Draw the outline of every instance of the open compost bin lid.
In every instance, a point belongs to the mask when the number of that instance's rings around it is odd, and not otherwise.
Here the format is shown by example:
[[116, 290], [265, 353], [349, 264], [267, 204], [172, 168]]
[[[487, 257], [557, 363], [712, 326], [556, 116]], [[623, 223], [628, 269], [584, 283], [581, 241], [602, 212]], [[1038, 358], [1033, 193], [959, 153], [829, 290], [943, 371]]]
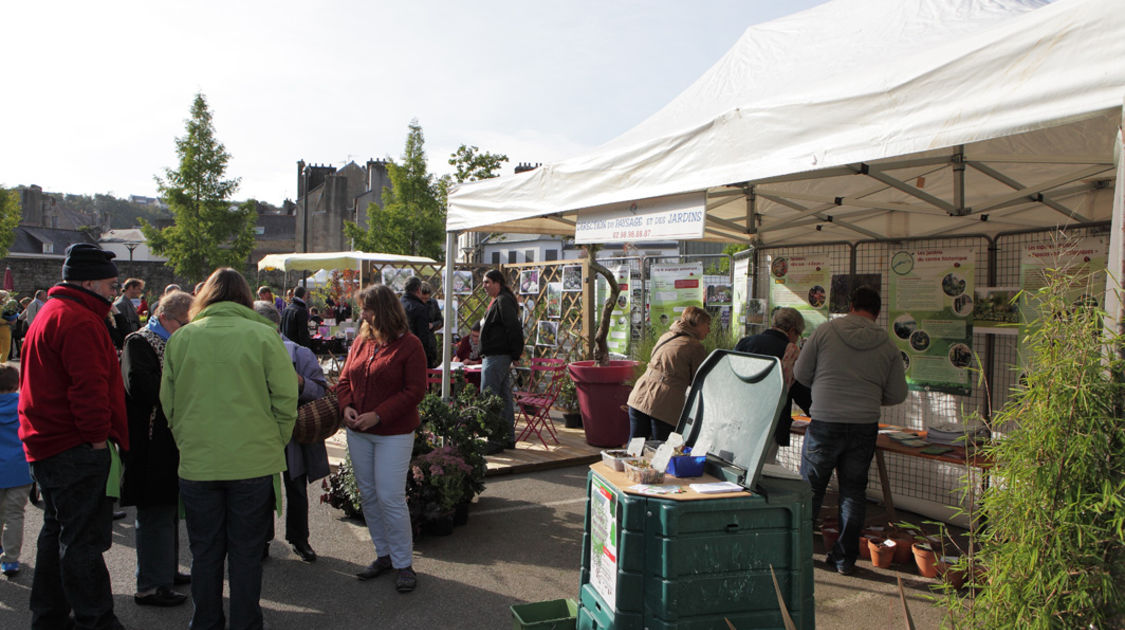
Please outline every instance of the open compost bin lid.
[[767, 452], [774, 438], [774, 431], [779, 412], [785, 401], [786, 390], [780, 360], [774, 357], [726, 350], [714, 350], [707, 358], [697, 372], [678, 424], [678, 430], [687, 446], [708, 445], [708, 456], [705, 471], [718, 478], [738, 483], [748, 490], [754, 490]]

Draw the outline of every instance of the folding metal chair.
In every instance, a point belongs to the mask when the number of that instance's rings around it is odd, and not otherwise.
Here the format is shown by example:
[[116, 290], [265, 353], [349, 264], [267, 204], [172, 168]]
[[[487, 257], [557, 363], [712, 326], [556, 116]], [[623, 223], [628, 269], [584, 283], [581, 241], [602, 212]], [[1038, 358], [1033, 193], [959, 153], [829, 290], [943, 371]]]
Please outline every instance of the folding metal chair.
[[565, 374], [566, 363], [563, 359], [545, 358], [533, 358], [530, 366], [531, 376], [527, 390], [513, 392], [515, 405], [525, 422], [525, 426], [518, 436], [517, 442], [535, 433], [546, 448], [548, 445], [543, 435], [545, 429], [556, 444], [560, 443], [550, 415], [550, 411], [558, 396]]

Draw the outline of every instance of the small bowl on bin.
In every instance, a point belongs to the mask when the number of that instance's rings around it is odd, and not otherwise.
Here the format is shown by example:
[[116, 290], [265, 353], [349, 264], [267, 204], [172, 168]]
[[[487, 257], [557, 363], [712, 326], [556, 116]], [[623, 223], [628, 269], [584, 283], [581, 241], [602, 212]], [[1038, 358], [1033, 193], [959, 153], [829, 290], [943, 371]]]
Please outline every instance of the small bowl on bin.
[[626, 450], [618, 450], [601, 450], [602, 462], [607, 466], [618, 472], [624, 472], [624, 461], [632, 458]]
[[629, 479], [635, 483], [648, 484], [657, 484], [662, 482], [664, 477], [663, 473], [652, 467], [650, 462], [642, 458], [633, 458], [624, 461], [624, 467]]

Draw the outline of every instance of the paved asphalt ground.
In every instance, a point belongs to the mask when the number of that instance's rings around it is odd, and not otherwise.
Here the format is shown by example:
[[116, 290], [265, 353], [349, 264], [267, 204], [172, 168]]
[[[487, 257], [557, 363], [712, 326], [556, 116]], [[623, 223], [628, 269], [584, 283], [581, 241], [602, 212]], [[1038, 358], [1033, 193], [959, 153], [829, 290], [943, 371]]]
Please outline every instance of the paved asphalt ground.
[[[341, 513], [312, 499], [310, 509], [311, 544], [320, 556], [314, 564], [301, 563], [283, 541], [283, 520], [264, 568], [262, 604], [268, 629], [283, 630], [378, 628], [382, 630], [429, 628], [491, 629], [512, 627], [510, 604], [577, 596], [585, 498], [586, 465], [489, 479], [486, 491], [472, 507], [469, 523], [448, 537], [431, 537], [416, 541], [414, 565], [419, 574], [419, 587], [413, 594], [397, 594], [390, 575], [362, 583], [352, 575], [375, 558], [365, 527], [341, 517]], [[913, 617], [918, 628], [938, 628], [942, 613], [924, 600], [930, 582], [910, 572], [878, 570], [861, 560], [859, 573], [847, 578], [828, 570], [820, 553], [814, 569], [817, 627], [827, 629], [905, 628], [894, 575], [903, 576]], [[192, 604], [166, 609], [137, 606], [133, 601], [135, 556], [131, 508], [128, 518], [114, 523], [114, 546], [105, 555], [112, 579], [116, 613], [128, 629], [187, 628]], [[12, 580], [0, 577], [0, 629], [29, 628], [28, 600], [42, 510], [28, 504], [25, 518], [24, 571]], [[186, 571], [190, 557], [183, 537], [181, 564]]]

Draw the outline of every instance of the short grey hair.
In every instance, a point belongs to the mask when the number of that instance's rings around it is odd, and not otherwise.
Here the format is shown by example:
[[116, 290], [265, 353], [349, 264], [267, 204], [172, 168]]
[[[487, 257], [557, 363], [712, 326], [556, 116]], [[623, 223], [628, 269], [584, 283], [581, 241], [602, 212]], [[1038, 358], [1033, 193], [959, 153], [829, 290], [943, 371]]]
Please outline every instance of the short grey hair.
[[192, 295], [183, 291], [174, 290], [162, 296], [153, 311], [154, 316], [159, 317], [165, 315], [179, 321], [186, 320], [194, 299]]
[[273, 322], [275, 326], [280, 327], [281, 317], [279, 312], [274, 304], [270, 302], [261, 300], [256, 300], [253, 304], [253, 310], [257, 313]]
[[802, 334], [805, 328], [805, 320], [795, 308], [789, 307], [783, 307], [776, 309], [773, 315], [771, 321], [773, 327], [786, 331], [792, 331], [799, 335]]

